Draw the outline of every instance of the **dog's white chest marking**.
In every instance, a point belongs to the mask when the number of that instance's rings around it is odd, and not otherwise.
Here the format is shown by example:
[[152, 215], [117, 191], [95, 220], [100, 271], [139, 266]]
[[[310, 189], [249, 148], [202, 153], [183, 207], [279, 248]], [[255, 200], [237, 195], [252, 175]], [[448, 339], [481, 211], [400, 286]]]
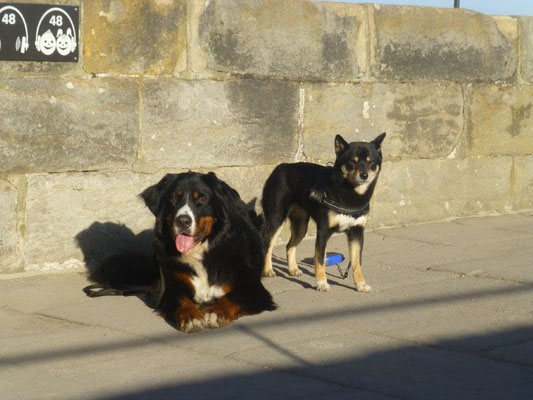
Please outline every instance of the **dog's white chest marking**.
[[367, 220], [367, 216], [363, 215], [356, 218], [345, 214], [340, 214], [330, 211], [328, 216], [329, 220], [329, 227], [338, 227], [339, 231], [343, 231], [351, 227], [358, 226], [365, 227]]
[[195, 289], [194, 301], [198, 303], [205, 303], [221, 297], [225, 295], [224, 289], [218, 285], [211, 285], [209, 284], [207, 271], [203, 265], [203, 253], [207, 247], [207, 241], [183, 256], [181, 254], [180, 261], [189, 265], [195, 272], [197, 276], [191, 277], [191, 283]]

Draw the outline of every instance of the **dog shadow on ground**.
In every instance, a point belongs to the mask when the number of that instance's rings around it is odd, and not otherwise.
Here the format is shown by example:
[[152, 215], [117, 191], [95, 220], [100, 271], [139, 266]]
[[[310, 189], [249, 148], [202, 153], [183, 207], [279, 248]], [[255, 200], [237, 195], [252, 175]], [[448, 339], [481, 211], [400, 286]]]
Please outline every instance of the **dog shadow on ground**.
[[[304, 281], [298, 277], [294, 277], [289, 274], [286, 260], [273, 254], [272, 258], [274, 270], [276, 271], [277, 275], [282, 278], [301, 285], [304, 288], [310, 288], [315, 289], [314, 285]], [[313, 278], [314, 279], [314, 258], [303, 258], [298, 264], [299, 267], [303, 274]], [[330, 278], [335, 278], [327, 280], [330, 285], [342, 287], [350, 289], [354, 289], [354, 287], [337, 281], [338, 279], [342, 279], [339, 273], [335, 274], [328, 272], [325, 274]], [[334, 268], [335, 272], [337, 270], [336, 266], [326, 268]]]
[[[88, 279], [98, 284], [102, 284], [113, 277], [117, 277], [116, 272], [111, 267], [109, 276], [103, 277], [98, 269], [101, 264], [107, 262], [114, 263], [112, 256], [120, 254], [131, 254], [131, 268], [136, 268], [136, 266], [144, 263], [152, 258], [152, 249], [153, 229], [148, 229], [136, 234], [129, 228], [125, 225], [111, 222], [94, 222], [87, 228], [77, 234], [75, 239], [84, 256], [84, 260]], [[119, 293], [115, 292], [108, 294], [135, 296], [145, 303], [148, 307], [153, 308], [153, 302], [157, 294], [152, 291], [149, 287], [143, 287], [139, 286], [135, 289], [132, 288], [128, 293], [123, 292]], [[94, 293], [103, 293], [108, 289], [100, 291], [103, 287], [99, 286], [90, 290]]]

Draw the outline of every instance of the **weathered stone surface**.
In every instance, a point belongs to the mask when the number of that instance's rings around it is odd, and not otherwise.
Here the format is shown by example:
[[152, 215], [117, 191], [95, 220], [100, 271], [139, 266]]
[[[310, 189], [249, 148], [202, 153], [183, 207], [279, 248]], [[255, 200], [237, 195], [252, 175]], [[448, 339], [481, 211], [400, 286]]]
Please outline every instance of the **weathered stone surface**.
[[462, 132], [463, 122], [463, 104], [460, 86], [452, 83], [447, 84], [433, 83], [395, 84], [380, 83], [370, 84], [311, 84], [306, 88], [304, 112], [304, 152], [308, 158], [321, 162], [334, 160], [334, 134], [341, 134], [348, 141], [364, 141], [372, 139], [382, 132], [388, 132], [383, 145], [384, 158], [416, 158], [447, 157], [454, 149]]
[[469, 154], [474, 155], [533, 154], [533, 137], [531, 133], [533, 129], [533, 85], [524, 85], [517, 87], [503, 87], [482, 84], [469, 86], [466, 92], [467, 137], [469, 144]]
[[[25, 248], [26, 269], [59, 269], [79, 266], [84, 258], [90, 263], [103, 257], [127, 249], [150, 249], [150, 234], [142, 231], [153, 228], [154, 217], [137, 196], [144, 189], [159, 180], [160, 176], [137, 174], [126, 172], [118, 172], [110, 174], [99, 173], [39, 174], [29, 176], [26, 210], [26, 225]], [[77, 235], [81, 249], [77, 246]]]
[[382, 77], [449, 79], [459, 81], [482, 80], [502, 80], [512, 78], [517, 68], [517, 23], [515, 19], [507, 17], [492, 17], [464, 10], [411, 7], [395, 7], [374, 5], [376, 44], [375, 54], [371, 58], [371, 68], [374, 75]]
[[7, 75], [23, 75], [28, 76], [28, 74], [39, 75], [39, 76], [44, 75], [56, 76], [60, 75], [77, 76], [84, 76], [85, 74], [80, 63], [47, 62], [40, 62], [24, 61], [20, 62], [16, 61], [2, 61], [0, 64], [0, 75], [4, 76]]
[[168, 169], [183, 168], [209, 168], [221, 166], [237, 166], [271, 164], [288, 160], [295, 153], [298, 109], [298, 84], [289, 82], [277, 81], [236, 80], [222, 82], [216, 81], [182, 81], [174, 79], [149, 79], [144, 81], [143, 88], [140, 161], [137, 167], [141, 169], [162, 168]]
[[0, 177], [0, 231], [0, 272], [10, 272], [18, 270], [22, 267], [19, 248], [18, 227], [17, 217], [18, 209], [18, 189], [13, 183], [4, 178]]
[[528, 81], [533, 83], [533, 17], [520, 17], [519, 21], [520, 23], [520, 33], [521, 55], [521, 74], [522, 78]]
[[169, 1], [165, 0], [84, 0], [84, 18], [83, 29], [85, 41], [84, 54], [84, 69], [89, 73], [105, 73], [114, 72], [128, 74], [170, 74], [175, 71], [181, 71], [186, 68], [187, 24], [186, 0]]
[[49, 171], [84, 170], [130, 166], [135, 156], [138, 137], [138, 95], [137, 84], [134, 80], [124, 79], [89, 79], [2, 77], [0, 83], [0, 172], [10, 172], [19, 173]]
[[408, 160], [384, 163], [374, 197], [369, 222], [371, 227], [389, 226], [443, 219], [455, 216], [464, 216], [508, 212], [512, 210], [510, 193], [511, 187], [511, 157], [495, 157], [489, 158], [447, 159], [441, 160]]
[[527, 156], [519, 156], [513, 158], [514, 164], [514, 168], [512, 176], [512, 198], [514, 210], [529, 210], [533, 209], [533, 155]]
[[194, 71], [208, 70], [242, 74], [248, 74], [295, 78], [359, 78], [362, 73], [366, 71], [366, 11], [364, 6], [332, 4], [321, 4], [306, 0], [244, 0], [230, 1], [213, 0], [205, 2], [196, 2], [193, 21], [193, 31], [191, 55]]
[[262, 196], [262, 189], [267, 178], [275, 167], [275, 165], [260, 165], [262, 166], [250, 167], [228, 168], [218, 168], [213, 170], [219, 178], [225, 181], [238, 191], [242, 199], [247, 203], [256, 198], [257, 211], [261, 208], [259, 206]]

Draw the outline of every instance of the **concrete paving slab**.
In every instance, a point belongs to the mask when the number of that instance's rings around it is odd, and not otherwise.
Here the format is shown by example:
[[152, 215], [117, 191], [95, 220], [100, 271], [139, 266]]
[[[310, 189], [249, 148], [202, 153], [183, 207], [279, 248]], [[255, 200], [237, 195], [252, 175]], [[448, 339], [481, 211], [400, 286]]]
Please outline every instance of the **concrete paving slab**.
[[493, 216], [462, 218], [454, 219], [453, 223], [475, 227], [482, 229], [486, 229], [509, 230], [517, 232], [533, 233], [533, 214], [529, 215], [526, 213], [514, 214], [495, 217]]
[[[283, 394], [287, 387], [304, 395], [339, 389], [337, 385], [278, 372], [265, 371], [263, 367], [256, 367], [230, 358], [221, 360], [199, 345], [192, 352], [178, 345], [174, 346], [166, 345], [156, 338], [128, 335], [109, 329], [78, 325], [58, 320], [45, 321], [48, 331], [0, 339], [0, 390], [3, 399], [39, 398], [47, 399], [95, 398], [121, 396], [123, 392], [141, 392], [152, 390], [159, 392], [161, 387], [171, 387], [172, 396], [183, 395], [193, 395], [200, 385], [190, 385], [193, 381], [212, 380], [216, 381], [221, 377], [229, 377], [227, 384], [236, 376], [258, 372], [269, 386], [258, 398], [274, 398]], [[205, 398], [213, 398], [221, 389], [222, 382], [203, 390]], [[257, 389], [250, 383], [241, 382], [240, 390], [243, 395], [250, 395]], [[22, 319], [28, 318], [29, 314], [23, 314]]]
[[[486, 353], [488, 356], [492, 358], [510, 361], [514, 363], [527, 365], [529, 366], [533, 366], [533, 336], [532, 339], [516, 344], [508, 346], [505, 346], [491, 350]], [[533, 334], [533, 332], [529, 333]]]
[[[533, 241], [520, 239], [512, 242], [500, 242], [483, 244], [473, 244], [469, 247], [464, 249], [452, 246], [438, 245], [426, 245], [413, 249], [408, 249], [387, 254], [377, 254], [372, 257], [373, 262], [379, 265], [393, 267], [411, 268], [421, 270], [441, 270], [438, 267], [468, 262], [476, 260], [482, 260], [492, 265], [492, 259], [510, 254], [524, 253], [533, 245]], [[451, 271], [451, 269], [441, 269]]]
[[[470, 354], [444, 351], [439, 349], [409, 345], [393, 339], [359, 333], [356, 338], [333, 334], [326, 339], [319, 341], [302, 341], [294, 344], [283, 352], [270, 348], [263, 350], [260, 363], [275, 368], [289, 368], [307, 376], [339, 382], [346, 386], [363, 387], [381, 394], [411, 399], [437, 399], [442, 398], [455, 399], [468, 397], [489, 399], [520, 398], [527, 393], [533, 393], [533, 372], [512, 364], [499, 363]], [[256, 362], [256, 355], [252, 352], [244, 352], [234, 357], [252, 363]]]
[[[491, 226], [475, 226], [451, 222], [436, 223], [406, 227], [385, 229], [374, 232], [386, 236], [400, 238], [432, 244], [437, 244], [456, 247], [466, 249], [474, 245], [478, 246], [483, 243], [494, 243], [503, 242], [510, 245], [515, 241], [524, 240], [532, 240], [532, 236], [526, 232], [502, 231], [492, 227], [497, 223], [492, 223]], [[493, 217], [497, 219], [501, 217]]]
[[[138, 298], [108, 297], [93, 299], [86, 297], [81, 289], [88, 283], [83, 274], [77, 272], [43, 275], [0, 280], [0, 397], [8, 399], [72, 399], [258, 398], [414, 399], [533, 398], [533, 369], [531, 352], [533, 340], [533, 286], [530, 280], [531, 236], [520, 217], [465, 220], [394, 230], [394, 236], [377, 232], [368, 234], [363, 261], [365, 277], [374, 290], [371, 294], [355, 292], [352, 281], [339, 279], [336, 267], [327, 267], [332, 290], [327, 293], [314, 290], [314, 271], [307, 258], [313, 254], [314, 240], [306, 240], [300, 245], [298, 255], [303, 277], [287, 276], [284, 246], [276, 248], [275, 266], [280, 276], [263, 280], [280, 307], [274, 312], [242, 318], [227, 327], [185, 335], [170, 327]], [[346, 239], [342, 235], [332, 238], [328, 250], [346, 252]]]
[[504, 255], [464, 261], [430, 267], [429, 270], [442, 271], [448, 271], [466, 275], [473, 275], [517, 282], [533, 284], [533, 247], [526, 247], [519, 250], [507, 250], [503, 251]]
[[72, 273], [55, 273], [47, 275], [45, 274], [23, 277], [19, 279], [5, 279], [0, 280], [0, 303], [17, 310], [31, 313], [40, 311], [45, 308], [75, 303], [82, 300], [85, 296], [80, 296], [80, 290], [88, 284], [87, 280], [83, 272], [74, 272]]

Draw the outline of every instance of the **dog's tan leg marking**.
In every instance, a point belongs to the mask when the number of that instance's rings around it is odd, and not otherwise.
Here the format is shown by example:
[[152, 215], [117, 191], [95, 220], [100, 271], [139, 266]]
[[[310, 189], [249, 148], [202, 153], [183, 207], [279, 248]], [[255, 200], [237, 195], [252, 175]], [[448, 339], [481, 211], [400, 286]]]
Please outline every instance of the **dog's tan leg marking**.
[[298, 267], [296, 259], [296, 247], [304, 237], [307, 231], [309, 217], [305, 211], [299, 207], [293, 207], [289, 215], [291, 230], [291, 236], [286, 248], [288, 267], [288, 271], [291, 276], [301, 276], [302, 272]]
[[348, 238], [348, 243], [350, 258], [350, 262], [353, 268], [353, 276], [356, 290], [362, 292], [371, 292], [372, 288], [366, 284], [363, 275], [361, 265], [361, 247], [358, 241], [352, 240], [351, 242]]
[[282, 229], [283, 224], [282, 224], [275, 233], [272, 237], [270, 241], [269, 247], [267, 251], [265, 256], [265, 260], [263, 272], [263, 276], [266, 277], [272, 277], [276, 276], [276, 274], [272, 266], [272, 257], [273, 249], [275, 245], [277, 238], [279, 235]]
[[319, 291], [327, 291], [331, 288], [327, 282], [326, 271], [324, 262], [325, 260], [325, 249], [323, 254], [319, 254], [319, 250], [315, 250], [315, 275], [317, 284], [316, 289]]

